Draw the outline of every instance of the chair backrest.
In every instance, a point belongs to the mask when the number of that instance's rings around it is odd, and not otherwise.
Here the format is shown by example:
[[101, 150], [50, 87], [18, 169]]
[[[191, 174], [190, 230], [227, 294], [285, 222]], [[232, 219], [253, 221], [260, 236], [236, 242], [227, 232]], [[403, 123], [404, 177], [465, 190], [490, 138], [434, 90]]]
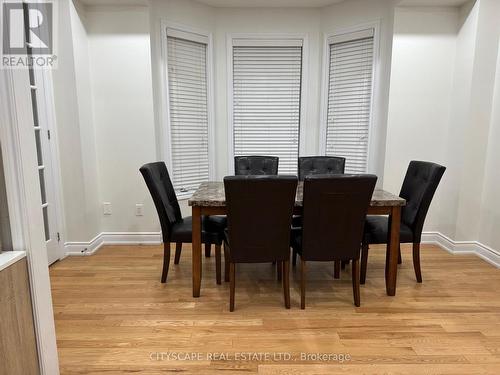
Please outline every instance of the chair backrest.
[[411, 161], [408, 168], [401, 190], [400, 196], [406, 200], [406, 204], [402, 209], [402, 222], [411, 228], [414, 236], [414, 242], [420, 242], [424, 223], [428, 210], [435, 192], [446, 169], [445, 167], [434, 163], [422, 161]]
[[376, 175], [337, 175], [335, 176], [309, 176], [305, 178], [303, 194], [303, 221], [302, 244], [302, 255], [304, 260], [321, 261], [343, 260], [358, 259], [360, 252], [365, 220], [377, 179]]
[[270, 262], [276, 260], [285, 260], [290, 258], [290, 230], [297, 185], [297, 176], [229, 176], [224, 178], [224, 182], [228, 222], [228, 230], [231, 261], [238, 263], [247, 263]]
[[170, 229], [172, 224], [182, 220], [182, 215], [174, 189], [166, 166], [164, 162], [154, 162], [143, 165], [140, 169], [153, 200], [159, 217], [164, 242], [170, 241]]
[[278, 175], [278, 170], [279, 158], [271, 156], [235, 156], [234, 160], [235, 164], [235, 175]]
[[323, 175], [340, 174], [344, 174], [345, 167], [345, 163], [346, 159], [342, 157], [324, 156], [312, 156], [308, 157], [299, 157], [298, 161], [299, 179], [302, 182], [306, 176], [315, 175]]

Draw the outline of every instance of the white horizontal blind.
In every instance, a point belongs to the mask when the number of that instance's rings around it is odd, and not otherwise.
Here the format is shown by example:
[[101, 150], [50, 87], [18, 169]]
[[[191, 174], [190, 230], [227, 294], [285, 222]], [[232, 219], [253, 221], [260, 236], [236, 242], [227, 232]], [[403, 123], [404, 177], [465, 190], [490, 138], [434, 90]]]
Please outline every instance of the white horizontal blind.
[[187, 194], [195, 191], [200, 183], [209, 179], [208, 120], [207, 89], [207, 44], [167, 35], [167, 53], [169, 104], [169, 121], [170, 125], [172, 174], [173, 185], [178, 193]]
[[235, 156], [250, 155], [266, 155], [279, 157], [279, 174], [296, 174], [299, 148], [300, 109], [301, 95], [302, 45], [272, 46], [257, 46], [235, 45], [233, 49], [233, 142]]
[[366, 173], [368, 154], [368, 141], [371, 112], [374, 38], [371, 36], [360, 38], [361, 39], [333, 42], [330, 45], [328, 103], [326, 149], [326, 155], [346, 157], [346, 173]]

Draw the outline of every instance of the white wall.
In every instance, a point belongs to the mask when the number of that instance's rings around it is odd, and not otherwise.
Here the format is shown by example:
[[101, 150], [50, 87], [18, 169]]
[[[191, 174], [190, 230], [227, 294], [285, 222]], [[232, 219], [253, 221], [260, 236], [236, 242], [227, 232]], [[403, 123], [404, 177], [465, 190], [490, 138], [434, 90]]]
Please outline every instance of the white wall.
[[498, 140], [500, 140], [500, 45], [499, 43], [496, 70], [495, 88], [493, 98], [493, 107], [491, 119], [490, 129], [488, 137], [487, 157], [485, 167], [485, 173], [484, 186], [482, 194], [481, 213], [479, 224], [479, 241], [484, 244], [494, 249], [500, 249], [500, 231], [497, 229], [500, 228], [500, 201], [497, 194], [500, 190], [500, 175], [499, 171], [500, 161], [500, 147], [498, 147]]
[[[138, 171], [139, 166], [147, 161], [160, 160], [168, 145], [164, 144], [160, 115], [162, 78], [160, 20], [210, 32], [213, 36], [215, 97], [215, 174], [218, 180], [229, 172], [227, 97], [227, 38], [230, 33], [304, 34], [307, 38], [305, 94], [303, 108], [305, 117], [303, 154], [318, 154], [320, 147], [320, 110], [324, 33], [341, 31], [375, 22], [380, 25], [380, 39], [375, 114], [378, 128], [373, 139], [372, 171], [378, 174], [388, 190], [398, 192], [409, 161], [413, 159], [430, 160], [444, 164], [447, 169], [428, 216], [426, 230], [437, 231], [454, 240], [483, 241], [487, 245], [498, 248], [500, 239], [493, 228], [500, 218], [500, 208], [491, 203], [499, 186], [498, 176], [494, 172], [500, 159], [492, 140], [499, 132], [498, 38], [500, 27], [495, 17], [500, 11], [494, 0], [477, 0], [459, 8], [395, 8], [392, 0], [356, 0], [317, 9], [214, 8], [191, 0], [151, 0], [149, 7], [92, 7], [67, 14], [79, 15], [80, 25], [74, 19], [70, 37], [61, 35], [63, 45], [77, 43], [80, 47], [61, 49], [61, 57], [73, 64], [73, 70], [61, 65], [57, 89], [59, 98], [58, 117], [61, 139], [64, 188], [68, 232], [70, 240], [90, 239], [95, 226], [102, 232], [158, 232], [159, 227], [153, 205]], [[96, 195], [85, 188], [85, 183], [94, 170], [99, 196], [88, 204], [85, 200]], [[113, 204], [113, 215], [103, 217], [99, 207], [104, 200]], [[81, 82], [67, 92], [61, 82], [84, 80], [88, 71], [90, 85]], [[133, 210], [136, 203], [145, 203], [145, 217], [136, 217]], [[86, 152], [92, 149], [92, 134], [95, 138], [94, 160]], [[191, 212], [184, 202], [184, 214]]]
[[447, 169], [430, 210], [425, 229], [438, 232], [459, 244], [462, 251], [474, 251], [479, 246], [484, 255], [497, 263], [500, 258], [500, 237], [497, 229], [500, 222], [500, 205], [495, 198], [500, 188], [498, 168], [500, 160], [497, 144], [500, 134], [500, 63], [499, 52], [500, 24], [497, 19], [500, 12], [500, 2], [493, 0], [480, 0], [466, 4], [457, 10], [447, 9], [435, 9], [401, 8], [396, 11], [386, 162], [386, 189], [395, 190], [401, 184], [407, 164], [412, 159], [426, 159], [442, 163]]
[[437, 192], [426, 222], [426, 230], [440, 230], [439, 223], [448, 215], [442, 208], [440, 203], [443, 196], [443, 186], [447, 185], [450, 168], [446, 159], [446, 148], [451, 108], [451, 97], [453, 90], [455, 57], [458, 21], [458, 9], [454, 8], [397, 8], [395, 15], [388, 127], [386, 148], [384, 189], [398, 193], [410, 160], [427, 160], [447, 165], [448, 169], [441, 185]]
[[[88, 7], [73, 13], [81, 17], [73, 21], [72, 39], [77, 45], [73, 51], [83, 62], [73, 60], [78, 92], [91, 93], [92, 100], [88, 103], [87, 96], [80, 94], [76, 108], [59, 108], [58, 112], [79, 112], [78, 120], [88, 133], [80, 135], [82, 143], [64, 149], [61, 156], [70, 155], [79, 148], [82, 155], [81, 161], [72, 157], [72, 167], [81, 169], [82, 177], [74, 183], [66, 172], [63, 176], [66, 191], [82, 190], [78, 197], [88, 196], [85, 186], [90, 165], [95, 165], [98, 196], [90, 203], [86, 203], [86, 209], [98, 214], [90, 220], [103, 232], [146, 232], [159, 230], [155, 211], [148, 193], [137, 171], [143, 162], [162, 159], [167, 145], [163, 144], [162, 126], [159, 114], [161, 109], [161, 53], [160, 24], [162, 20], [213, 33], [215, 84], [215, 177], [220, 179], [229, 173], [228, 121], [227, 110], [227, 35], [233, 33], [302, 34], [307, 38], [303, 107], [304, 114], [302, 155], [319, 154], [321, 81], [323, 65], [324, 32], [332, 32], [376, 22], [380, 23], [380, 61], [381, 70], [378, 81], [376, 120], [380, 127], [375, 143], [385, 140], [385, 129], [393, 14], [393, 2], [389, 0], [359, 0], [323, 8], [249, 8], [215, 8], [190, 0], [152, 0], [149, 5], [149, 19], [144, 8], [121, 6]], [[111, 202], [113, 210], [112, 216], [102, 216], [101, 202]], [[145, 203], [144, 217], [135, 217], [134, 212], [135, 203]], [[82, 241], [80, 234], [68, 230], [67, 237], [69, 241]], [[383, 176], [383, 162], [377, 161], [374, 171]], [[74, 207], [66, 212], [69, 221], [73, 220]], [[379, 158], [383, 161], [384, 148], [379, 146]], [[183, 201], [183, 214], [189, 214], [190, 210]], [[95, 137], [95, 145], [89, 145], [92, 133]], [[84, 77], [87, 68], [90, 73], [88, 82]], [[91, 112], [94, 124], [87, 124]], [[97, 157], [84, 156], [87, 150]], [[70, 222], [69, 229], [77, 226]], [[74, 134], [73, 130], [64, 140]], [[65, 79], [71, 81], [69, 74]]]
[[64, 222], [65, 228], [64, 239], [74, 241], [87, 241], [97, 235], [100, 231], [100, 217], [98, 211], [98, 188], [97, 167], [91, 101], [91, 90], [89, 84], [89, 69], [88, 48], [86, 31], [81, 19], [85, 17], [83, 8], [76, 9], [72, 1], [59, 1], [58, 6], [59, 16], [58, 39], [58, 60], [60, 64], [53, 72], [53, 81], [61, 175], [62, 180], [63, 204], [65, 213]]
[[465, 132], [469, 110], [476, 35], [478, 16], [477, 7], [473, 7], [473, 1], [462, 7], [459, 12], [458, 29], [457, 33], [453, 84], [451, 96], [451, 105], [450, 120], [446, 126], [447, 142], [443, 146], [446, 151], [445, 158], [445, 164], [447, 168], [439, 194], [440, 199], [438, 204], [442, 213], [439, 226], [440, 232], [452, 239], [456, 239], [456, 221], [459, 203], [459, 190], [463, 172], [461, 155], [466, 141]]
[[[99, 168], [97, 177], [100, 187], [98, 203], [107, 202], [112, 203], [112, 216], [102, 216], [101, 232], [130, 232], [159, 231], [159, 225], [154, 207], [139, 170], [141, 165], [156, 160], [151, 65], [150, 61], [149, 14], [147, 7], [92, 7], [87, 10], [87, 22], [91, 67], [90, 82], [93, 93], [94, 122], [96, 131], [96, 148]], [[144, 204], [144, 216], [135, 216], [135, 204]]]
[[463, 172], [460, 184], [460, 193], [459, 206], [457, 214], [457, 220], [456, 239], [463, 240], [479, 237], [479, 218], [481, 214], [481, 203], [485, 173], [488, 139], [491, 124], [492, 106], [498, 51], [498, 42], [500, 34], [500, 24], [498, 15], [500, 14], [500, 2], [496, 0], [478, 0], [475, 6], [478, 16], [475, 44], [469, 108], [469, 115], [466, 119], [468, 123], [466, 128], [462, 167]]

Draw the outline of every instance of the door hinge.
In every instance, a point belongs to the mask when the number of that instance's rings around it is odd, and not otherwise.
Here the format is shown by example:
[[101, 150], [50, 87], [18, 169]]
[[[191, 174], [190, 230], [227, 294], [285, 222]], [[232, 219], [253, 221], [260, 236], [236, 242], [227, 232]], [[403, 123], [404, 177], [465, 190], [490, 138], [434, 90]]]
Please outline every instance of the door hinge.
[[47, 130], [48, 136], [49, 141], [51, 139], [51, 135], [50, 130]]
[[57, 240], [59, 243], [61, 239], [60, 234], [61, 233], [57, 232]]

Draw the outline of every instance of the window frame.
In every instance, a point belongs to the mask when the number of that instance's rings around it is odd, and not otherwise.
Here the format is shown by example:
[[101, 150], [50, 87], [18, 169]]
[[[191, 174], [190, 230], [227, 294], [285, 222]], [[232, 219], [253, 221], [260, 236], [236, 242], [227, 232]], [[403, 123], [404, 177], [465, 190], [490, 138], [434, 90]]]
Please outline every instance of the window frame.
[[[170, 106], [170, 102], [168, 70], [168, 54], [167, 29], [177, 32], [185, 36], [187, 40], [200, 43], [200, 37], [207, 40], [207, 64], [206, 68], [207, 80], [207, 110], [208, 116], [207, 120], [208, 126], [208, 162], [209, 168], [208, 172], [209, 180], [213, 180], [215, 175], [215, 132], [214, 128], [215, 118], [215, 105], [214, 101], [215, 95], [214, 90], [213, 37], [212, 33], [207, 31], [168, 21], [163, 19], [160, 23], [161, 25], [161, 74], [160, 78], [161, 82], [161, 100], [160, 105], [161, 111], [160, 115], [161, 129], [162, 134], [161, 139], [160, 155], [165, 162], [169, 170], [173, 174], [173, 163], [171, 141]], [[176, 191], [178, 199], [189, 199], [193, 192], [180, 193]]]
[[368, 132], [368, 141], [366, 173], [374, 173], [380, 176], [383, 171], [377, 170], [378, 161], [383, 155], [375, 137], [383, 130], [379, 121], [380, 96], [378, 94], [378, 84], [380, 81], [380, 21], [376, 21], [348, 28], [334, 30], [333, 32], [324, 33], [323, 42], [323, 58], [321, 80], [321, 96], [319, 150], [320, 155], [326, 155], [327, 132], [329, 91], [330, 45], [333, 44], [333, 40], [342, 37], [346, 37], [349, 41], [349, 36], [372, 29], [373, 31], [373, 63], [372, 70], [371, 107]]
[[227, 61], [226, 65], [227, 77], [227, 86], [228, 138], [228, 168], [229, 174], [234, 174], [234, 110], [233, 105], [234, 101], [233, 82], [233, 46], [235, 40], [252, 41], [262, 41], [264, 45], [283, 46], [288, 46], [291, 40], [301, 40], [302, 46], [300, 105], [298, 156], [303, 155], [305, 151], [305, 128], [307, 121], [307, 113], [306, 115], [307, 103], [308, 75], [309, 71], [308, 58], [309, 54], [308, 35], [301, 33], [282, 33], [278, 34], [274, 33], [228, 33], [226, 36], [226, 49]]

